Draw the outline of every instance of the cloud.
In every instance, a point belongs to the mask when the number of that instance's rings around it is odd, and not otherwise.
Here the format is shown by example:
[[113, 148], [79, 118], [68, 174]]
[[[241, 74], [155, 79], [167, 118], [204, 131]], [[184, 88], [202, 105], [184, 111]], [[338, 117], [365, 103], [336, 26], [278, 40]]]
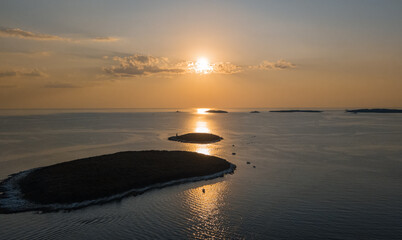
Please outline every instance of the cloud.
[[120, 39], [112, 37], [98, 37], [91, 39], [96, 42], [112, 42], [119, 41]]
[[122, 77], [128, 77], [132, 76], [153, 74], [160, 73], [182, 73], [186, 70], [176, 64], [170, 63], [167, 58], [150, 56], [146, 55], [136, 54], [132, 56], [122, 57], [114, 57], [113, 60], [119, 62], [118, 66], [105, 67], [104, 70], [107, 73]]
[[[123, 77], [127, 77], [143, 75], [167, 73], [173, 73], [192, 74], [196, 73], [201, 74], [234, 74], [242, 72], [246, 70], [279, 70], [292, 69], [296, 67], [293, 63], [283, 60], [279, 60], [275, 62], [265, 61], [258, 65], [244, 65], [242, 66], [234, 64], [230, 62], [218, 62], [214, 63], [189, 61], [185, 61], [171, 62], [168, 58], [162, 57], [157, 57], [139, 54], [121, 57], [118, 56], [111, 58], [120, 64], [103, 68], [104, 72], [116, 76]], [[104, 55], [102, 58], [105, 60], [111, 59]]]
[[27, 58], [39, 58], [48, 57], [52, 55], [53, 54], [52, 52], [44, 51], [34, 52], [36, 51], [0, 51], [0, 57], [2, 57], [5, 59], [11, 55], [12, 56], [22, 57]]
[[71, 39], [60, 37], [60, 36], [44, 34], [39, 33], [35, 33], [27, 31], [17, 28], [0, 28], [0, 36], [7, 37], [13, 37], [26, 39], [39, 40], [46, 40], [44, 41], [55, 40], [68, 41]]
[[243, 71], [243, 67], [233, 64], [229, 62], [220, 62], [222, 63], [217, 63], [213, 64], [213, 73], [229, 74], [233, 74], [238, 73]]
[[15, 88], [18, 86], [16, 85], [4, 84], [0, 84], [0, 88], [4, 89], [5, 88]]
[[79, 86], [70, 83], [56, 82], [52, 82], [47, 84], [43, 87], [48, 88], [76, 88]]
[[7, 77], [22, 77], [47, 77], [47, 74], [37, 69], [33, 69], [29, 70], [5, 70], [1, 71], [0, 69], [0, 78]]
[[23, 71], [19, 73], [21, 76], [36, 77], [43, 77], [47, 76], [46, 74], [36, 69], [32, 69], [34, 70], [24, 71]]
[[26, 39], [42, 41], [65, 41], [77, 43], [82, 42], [82, 40], [86, 41], [103, 42], [114, 42], [119, 40], [118, 38], [106, 36], [107, 37], [102, 37], [74, 39], [62, 37], [55, 35], [44, 34], [40, 33], [36, 33], [24, 30], [17, 28], [10, 28], [0, 27], [0, 37], [10, 37]]
[[17, 76], [17, 72], [15, 71], [0, 71], [0, 78], [5, 77], [12, 77]]
[[279, 70], [292, 69], [296, 67], [296, 65], [290, 62], [283, 60], [279, 60], [275, 62], [271, 62], [266, 60], [261, 63], [261, 64], [255, 66], [251, 66], [249, 67], [253, 69], [268, 70]]

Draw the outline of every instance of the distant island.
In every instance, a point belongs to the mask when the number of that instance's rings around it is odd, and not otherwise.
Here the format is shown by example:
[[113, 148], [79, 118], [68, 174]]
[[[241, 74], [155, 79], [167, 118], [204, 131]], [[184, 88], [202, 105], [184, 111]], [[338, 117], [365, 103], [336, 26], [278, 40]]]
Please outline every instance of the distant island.
[[313, 113], [320, 113], [323, 111], [317, 110], [271, 110], [270, 112], [288, 113], [300, 112]]
[[249, 113], [261, 113], [258, 111], [252, 111]]
[[180, 151], [129, 151], [75, 160], [26, 171], [12, 175], [7, 179], [0, 183], [0, 189], [3, 193], [0, 197], [0, 213], [11, 213], [35, 210], [46, 211], [51, 211], [65, 209], [74, 209], [96, 204], [108, 202], [130, 195], [136, 195], [148, 190], [186, 182], [203, 180], [221, 177], [225, 174], [233, 173], [236, 166], [221, 158], [192, 152]]
[[205, 112], [210, 113], [229, 113], [227, 111], [221, 110], [208, 110]]
[[349, 110], [345, 110], [346, 112], [353, 113], [385, 113], [402, 113], [402, 109], [383, 109], [377, 108], [379, 109], [361, 109]]
[[168, 138], [168, 140], [181, 142], [188, 143], [195, 143], [204, 144], [218, 142], [222, 140], [223, 138], [219, 136], [213, 134], [207, 133], [187, 133], [189, 134], [179, 135], [173, 136]]

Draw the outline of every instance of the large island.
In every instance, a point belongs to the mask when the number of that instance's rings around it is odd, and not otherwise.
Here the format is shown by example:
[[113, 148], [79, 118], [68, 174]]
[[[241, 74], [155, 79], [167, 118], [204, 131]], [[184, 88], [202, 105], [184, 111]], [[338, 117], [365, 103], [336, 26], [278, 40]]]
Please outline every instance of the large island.
[[362, 109], [346, 110], [344, 111], [351, 113], [383, 113], [402, 113], [402, 109], [380, 109], [376, 108], [378, 109]]
[[132, 194], [136, 195], [148, 190], [185, 182], [210, 179], [223, 176], [228, 173], [233, 173], [236, 166], [221, 158], [192, 152], [180, 151], [129, 151], [75, 160], [22, 172], [11, 176], [0, 184], [0, 192], [4, 192], [0, 197], [0, 213], [10, 213], [34, 210], [49, 211], [64, 209], [74, 209], [119, 199]]
[[269, 112], [285, 113], [297, 113], [301, 112], [306, 113], [320, 113], [323, 111], [319, 110], [272, 110]]

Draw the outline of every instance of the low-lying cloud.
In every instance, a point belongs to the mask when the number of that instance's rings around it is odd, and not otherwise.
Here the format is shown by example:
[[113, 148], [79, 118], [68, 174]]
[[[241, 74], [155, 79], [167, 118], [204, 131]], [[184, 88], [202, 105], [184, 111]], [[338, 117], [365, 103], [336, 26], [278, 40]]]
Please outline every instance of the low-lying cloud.
[[70, 42], [77, 43], [84, 41], [103, 42], [114, 42], [120, 40], [120, 39], [113, 37], [108, 36], [91, 38], [87, 38], [75, 39], [67, 38], [55, 35], [46, 34], [40, 33], [36, 33], [18, 28], [10, 28], [0, 27], [0, 37], [11, 37], [25, 39], [41, 41], [66, 41]]
[[60, 36], [44, 34], [39, 33], [35, 33], [17, 28], [0, 28], [0, 36], [7, 37], [12, 37], [28, 39], [37, 40], [60, 40], [68, 41], [71, 39], [60, 37]]
[[279, 60], [275, 62], [272, 62], [265, 60], [260, 64], [255, 66], [251, 66], [252, 69], [269, 70], [279, 70], [292, 69], [296, 67], [296, 65], [290, 62], [283, 60]]
[[[265, 61], [257, 65], [237, 65], [230, 62], [204, 63], [200, 64], [194, 61], [183, 61], [173, 62], [164, 57], [157, 57], [146, 55], [136, 54], [131, 56], [119, 57], [118, 56], [111, 58], [120, 64], [103, 68], [104, 72], [115, 76], [124, 77], [128, 77], [144, 75], [167, 73], [188, 74], [194, 73], [207, 74], [236, 74], [248, 70], [281, 70], [292, 69], [296, 67], [296, 65], [290, 62], [283, 60], [279, 60], [275, 62]], [[103, 59], [107, 60], [110, 58], [104, 55]]]
[[136, 55], [125, 57], [114, 57], [113, 60], [119, 62], [118, 66], [105, 67], [104, 70], [107, 73], [122, 77], [128, 77], [132, 76], [152, 74], [159, 73], [183, 73], [185, 70], [181, 68], [177, 65], [170, 63], [167, 58], [160, 57], [156, 57], [144, 55], [136, 54]]
[[37, 69], [33, 69], [29, 70], [0, 70], [0, 78], [11, 77], [46, 77], [47, 75], [47, 74]]
[[98, 42], [113, 42], [121, 40], [119, 38], [109, 37], [96, 37], [92, 39], [93, 41]]
[[71, 83], [63, 82], [51, 82], [43, 86], [46, 88], [78, 88], [78, 86]]
[[238, 73], [243, 71], [243, 67], [242, 67], [238, 65], [233, 64], [229, 62], [220, 62], [222, 63], [217, 63], [213, 64], [213, 71], [214, 73], [227, 74], [233, 74]]

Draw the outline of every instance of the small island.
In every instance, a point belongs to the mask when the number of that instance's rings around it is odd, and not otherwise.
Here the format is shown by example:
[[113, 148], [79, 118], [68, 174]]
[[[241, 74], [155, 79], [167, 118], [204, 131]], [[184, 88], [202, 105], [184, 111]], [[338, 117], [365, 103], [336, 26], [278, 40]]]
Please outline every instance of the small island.
[[249, 113], [261, 113], [258, 111], [252, 111]]
[[402, 109], [384, 109], [380, 108], [382, 109], [362, 109], [348, 110], [344, 110], [347, 112], [356, 114], [359, 113], [402, 113]]
[[204, 144], [218, 142], [222, 140], [223, 138], [219, 136], [213, 134], [207, 133], [187, 133], [189, 134], [179, 135], [173, 136], [168, 138], [168, 140], [181, 142], [188, 143], [193, 143]]
[[270, 112], [286, 113], [297, 113], [301, 112], [308, 113], [320, 113], [323, 111], [319, 110], [271, 110]]
[[221, 110], [208, 110], [205, 112], [210, 113], [229, 113], [227, 111]]
[[233, 173], [236, 166], [221, 158], [192, 152], [180, 151], [129, 151], [80, 159], [26, 171], [12, 175], [7, 179], [0, 183], [0, 191], [4, 193], [0, 195], [0, 213], [11, 213], [29, 211], [50, 211], [81, 208], [90, 205], [104, 203], [119, 199], [129, 195], [135, 195], [140, 194], [148, 190], [186, 182], [204, 180], [221, 177], [229, 173]]

